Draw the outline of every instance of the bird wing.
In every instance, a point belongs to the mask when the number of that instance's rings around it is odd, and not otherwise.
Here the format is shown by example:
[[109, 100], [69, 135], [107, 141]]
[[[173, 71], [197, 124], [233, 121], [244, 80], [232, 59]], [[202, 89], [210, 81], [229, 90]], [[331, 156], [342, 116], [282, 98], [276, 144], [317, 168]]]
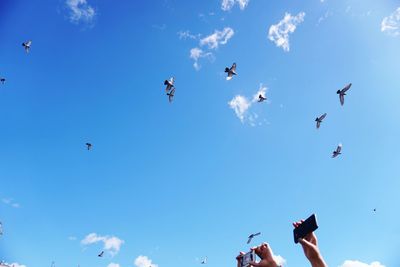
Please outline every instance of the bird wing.
[[336, 150], [337, 153], [340, 153], [342, 148], [342, 146], [343, 145], [339, 144]]
[[248, 239], [247, 243], [248, 245], [251, 241], [252, 239], [251, 235]]
[[30, 46], [32, 42], [30, 39], [26, 44], [28, 46]]
[[326, 117], [327, 113], [325, 113], [319, 117], [320, 122], [321, 121]]
[[236, 63], [233, 63], [233, 64], [230, 70], [234, 72], [236, 72]]
[[261, 233], [262, 232], [257, 232], [259, 233], [253, 234], [253, 237], [256, 236], [260, 235]]
[[169, 102], [172, 102], [174, 96], [175, 90], [176, 89], [172, 89], [170, 93], [168, 94], [169, 98]]
[[320, 127], [320, 122], [321, 121], [317, 120], [316, 127], [318, 130]]
[[352, 83], [349, 83], [349, 84], [345, 86], [342, 90], [342, 93], [344, 93], [348, 90], [349, 90], [352, 85]]
[[344, 104], [344, 95], [342, 94], [339, 95], [341, 105], [343, 106]]
[[174, 77], [171, 77], [169, 81], [172, 86], [174, 83]]

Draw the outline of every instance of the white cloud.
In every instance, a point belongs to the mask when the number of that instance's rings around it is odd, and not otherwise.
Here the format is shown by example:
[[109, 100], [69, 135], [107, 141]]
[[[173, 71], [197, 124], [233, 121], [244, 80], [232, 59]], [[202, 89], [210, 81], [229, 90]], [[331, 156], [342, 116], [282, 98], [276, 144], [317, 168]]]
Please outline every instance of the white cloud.
[[248, 122], [251, 126], [255, 126], [258, 118], [258, 114], [254, 112], [250, 112], [252, 105], [258, 101], [258, 97], [261, 93], [264, 97], [268, 88], [266, 87], [261, 84], [256, 94], [254, 94], [251, 100], [244, 96], [240, 95], [236, 95], [232, 100], [228, 102], [229, 107], [234, 110], [236, 115], [240, 120], [243, 123]]
[[381, 31], [393, 36], [398, 36], [400, 33], [400, 7], [396, 9], [396, 11], [389, 16], [384, 18], [381, 23]]
[[96, 15], [96, 12], [94, 8], [87, 3], [87, 0], [66, 0], [66, 4], [69, 9], [70, 9], [70, 13], [69, 17], [70, 21], [74, 23], [85, 22], [89, 23], [93, 21]]
[[237, 116], [241, 121], [243, 123], [248, 109], [250, 108], [251, 104], [251, 103], [246, 97], [239, 95], [237, 95], [228, 103], [230, 107], [234, 110]]
[[362, 263], [362, 262], [355, 260], [346, 260], [343, 264], [338, 267], [386, 267], [380, 263], [376, 261], [371, 263], [371, 264]]
[[7, 205], [8, 205], [14, 208], [19, 208], [20, 206], [20, 204], [13, 201], [13, 199], [9, 198], [5, 198], [1, 200], [3, 201], [2, 202]]
[[286, 263], [286, 258], [285, 260], [282, 256], [278, 255], [273, 255], [273, 257], [276, 262], [278, 266], [284, 266]]
[[151, 259], [150, 259], [146, 256], [139, 255], [136, 259], [135, 258], [134, 265], [137, 267], [150, 267], [148, 266], [154, 267], [158, 267], [158, 265], [157, 264], [153, 264]]
[[271, 25], [269, 29], [268, 38], [276, 44], [276, 46], [281, 47], [284, 51], [288, 52], [290, 49], [289, 38], [289, 34], [294, 32], [299, 24], [304, 21], [305, 13], [301, 12], [295, 16], [293, 16], [289, 13], [285, 13], [285, 15], [283, 19], [277, 24], [273, 25]]
[[106, 267], [120, 267], [120, 265], [116, 263], [111, 263]]
[[81, 244], [85, 245], [89, 245], [101, 242], [103, 243], [103, 248], [104, 250], [109, 252], [112, 256], [116, 255], [119, 251], [124, 241], [114, 236], [102, 236], [98, 235], [95, 233], [91, 233], [86, 236], [81, 242]]
[[2, 263], [1, 265], [0, 263], [0, 267], [4, 266], [7, 267], [26, 267], [26, 265], [24, 265], [17, 263], [9, 263], [11, 264], [7, 263]]
[[250, 0], [222, 0], [221, 5], [221, 9], [225, 11], [228, 11], [232, 9], [236, 2], [238, 4], [241, 10], [244, 10], [247, 6]]
[[68, 239], [68, 240], [73, 241], [77, 240], [77, 237], [73, 236], [69, 236]]
[[193, 65], [196, 70], [198, 70], [202, 67], [201, 66], [198, 62], [200, 58], [208, 58], [209, 60], [213, 60], [214, 58], [212, 53], [210, 52], [205, 52], [201, 49], [197, 47], [190, 49], [190, 58], [194, 60], [194, 64]]
[[229, 39], [233, 37], [234, 33], [233, 29], [229, 27], [225, 27], [222, 31], [215, 30], [214, 33], [200, 40], [200, 45], [202, 46], [207, 45], [209, 49], [216, 49], [220, 46], [218, 45], [223, 45], [227, 43]]
[[190, 39], [196, 39], [200, 37], [200, 34], [195, 35], [191, 33], [191, 32], [187, 30], [188, 31], [180, 31], [177, 33], [179, 37], [179, 39], [185, 39], [183, 40]]

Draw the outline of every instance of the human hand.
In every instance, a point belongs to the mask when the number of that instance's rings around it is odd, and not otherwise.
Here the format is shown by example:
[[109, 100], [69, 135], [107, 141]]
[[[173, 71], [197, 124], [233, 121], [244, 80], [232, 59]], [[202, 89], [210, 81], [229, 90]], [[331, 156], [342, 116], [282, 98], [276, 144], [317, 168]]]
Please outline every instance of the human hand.
[[[314, 232], [307, 234], [303, 239], [301, 238], [297, 239], [302, 246], [305, 255], [310, 262], [313, 267], [327, 267], [327, 266], [323, 259], [318, 247], [318, 243], [317, 238]], [[296, 229], [298, 227], [305, 221], [303, 220], [302, 220], [298, 222], [294, 222], [293, 225]]]
[[261, 259], [261, 261], [257, 263], [258, 262], [254, 262], [254, 261], [250, 263], [250, 266], [255, 267], [276, 267], [278, 266], [273, 256], [273, 254], [272, 250], [269, 245], [270, 244], [264, 243], [263, 242], [260, 246], [251, 248]]

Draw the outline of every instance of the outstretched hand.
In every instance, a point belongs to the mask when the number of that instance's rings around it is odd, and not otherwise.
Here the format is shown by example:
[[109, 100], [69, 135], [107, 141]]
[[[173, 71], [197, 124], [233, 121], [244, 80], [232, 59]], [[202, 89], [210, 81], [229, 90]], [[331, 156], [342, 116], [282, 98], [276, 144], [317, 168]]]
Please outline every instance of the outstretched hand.
[[[252, 261], [254, 262], [250, 262], [250, 266], [255, 267], [276, 267], [278, 266], [273, 256], [273, 253], [270, 247], [267, 243], [262, 243], [260, 246], [251, 248], [251, 250], [255, 252], [261, 259], [262, 260], [258, 262]], [[237, 257], [238, 263], [238, 267], [242, 266], [241, 265], [241, 261], [244, 254], [242, 251]]]
[[[318, 243], [316, 235], [315, 236], [314, 232], [308, 234], [303, 238], [299, 238], [298, 240], [302, 247], [305, 255], [310, 262], [312, 266], [313, 267], [327, 267], [327, 266], [323, 259], [318, 247]], [[293, 225], [296, 229], [298, 227], [305, 221], [303, 220], [302, 220], [298, 222], [294, 222]]]

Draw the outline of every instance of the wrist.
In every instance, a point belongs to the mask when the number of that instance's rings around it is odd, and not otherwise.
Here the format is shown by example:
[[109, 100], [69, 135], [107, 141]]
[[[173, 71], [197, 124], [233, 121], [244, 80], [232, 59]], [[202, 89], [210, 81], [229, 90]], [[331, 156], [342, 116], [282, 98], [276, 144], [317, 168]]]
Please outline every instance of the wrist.
[[313, 267], [327, 267], [327, 265], [321, 255], [317, 255], [319, 256], [311, 259], [309, 259], [309, 260], [312, 266]]

